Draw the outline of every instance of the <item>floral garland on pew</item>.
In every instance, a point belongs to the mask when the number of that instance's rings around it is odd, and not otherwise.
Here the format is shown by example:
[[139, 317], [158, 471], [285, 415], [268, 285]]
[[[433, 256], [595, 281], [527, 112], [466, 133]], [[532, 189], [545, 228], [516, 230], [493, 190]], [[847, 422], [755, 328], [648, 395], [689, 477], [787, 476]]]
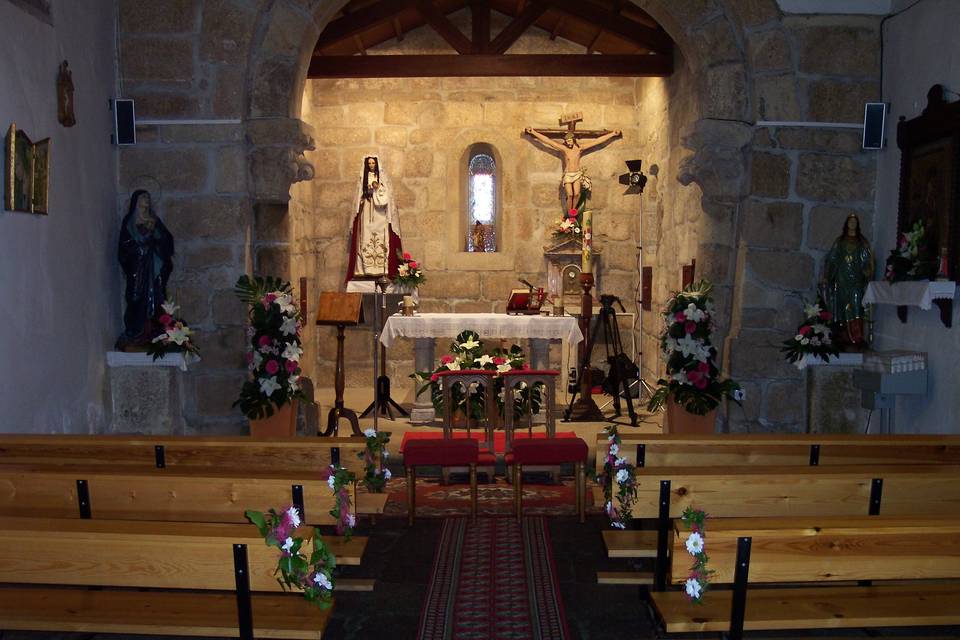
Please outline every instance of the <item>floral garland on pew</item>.
[[689, 576], [685, 583], [685, 591], [691, 602], [695, 604], [701, 604], [705, 593], [709, 587], [709, 576], [715, 572], [707, 568], [708, 557], [705, 551], [705, 522], [708, 515], [703, 511], [687, 507], [680, 518], [690, 528], [691, 532], [685, 543], [686, 550], [694, 557], [694, 563]]
[[245, 511], [246, 518], [257, 527], [267, 546], [277, 547], [282, 552], [274, 575], [279, 574], [277, 580], [283, 590], [299, 589], [303, 591], [304, 598], [322, 609], [328, 609], [332, 603], [332, 592], [334, 588], [333, 571], [336, 566], [335, 557], [324, 544], [319, 530], [314, 528], [311, 552], [309, 558], [303, 554], [304, 538], [293, 535], [301, 523], [300, 513], [292, 506], [279, 513], [274, 508], [265, 513], [251, 510]]
[[378, 432], [371, 428], [364, 431], [366, 439], [366, 447], [364, 451], [357, 454], [358, 458], [364, 460], [366, 472], [363, 481], [367, 490], [373, 493], [382, 493], [392, 476], [390, 470], [384, 466], [378, 469], [377, 463], [378, 459], [385, 461], [389, 456], [386, 446], [390, 439], [390, 434], [386, 432]]
[[336, 467], [330, 464], [329, 471], [328, 484], [335, 497], [335, 506], [329, 512], [336, 522], [335, 526], [337, 534], [344, 536], [345, 540], [350, 540], [357, 520], [351, 510], [350, 489], [354, 484], [356, 479], [353, 473], [342, 467]]
[[[616, 425], [610, 425], [605, 429], [607, 433], [608, 451], [604, 464], [603, 471], [597, 478], [597, 482], [603, 488], [605, 501], [605, 511], [610, 519], [612, 528], [625, 529], [632, 517], [632, 507], [637, 499], [637, 485], [635, 475], [635, 466], [619, 456], [621, 441]], [[613, 497], [613, 482], [617, 484], [616, 498], [619, 505], [619, 509], [614, 506]]]

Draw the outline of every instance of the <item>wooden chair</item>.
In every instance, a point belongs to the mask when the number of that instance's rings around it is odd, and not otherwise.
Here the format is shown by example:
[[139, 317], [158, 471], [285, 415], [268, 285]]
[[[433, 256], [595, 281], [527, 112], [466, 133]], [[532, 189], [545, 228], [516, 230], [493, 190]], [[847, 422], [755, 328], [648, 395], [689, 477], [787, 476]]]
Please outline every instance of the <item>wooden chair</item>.
[[582, 524], [585, 520], [585, 468], [588, 452], [587, 443], [580, 438], [569, 438], [523, 439], [514, 442], [513, 449], [505, 458], [507, 465], [513, 465], [513, 478], [515, 511], [518, 521], [522, 516], [522, 472], [524, 465], [559, 465], [565, 463], [575, 463], [576, 500], [579, 520]]
[[[484, 439], [481, 444], [483, 449], [493, 452], [493, 433], [498, 413], [494, 389], [496, 372], [485, 370], [461, 370], [457, 371], [443, 371], [438, 374], [440, 381], [443, 406], [443, 432], [445, 438], [453, 438], [454, 422], [453, 391], [457, 385], [462, 386], [469, 407], [471, 396], [479, 392], [482, 387], [484, 396], [482, 422]], [[468, 409], [466, 413], [466, 429], [468, 437], [470, 437], [473, 420]], [[470, 389], [475, 386], [475, 390]]]
[[414, 522], [416, 498], [415, 490], [416, 466], [465, 466], [469, 468], [469, 474], [471, 497], [471, 516], [475, 520], [477, 511], [477, 468], [479, 449], [477, 441], [471, 438], [461, 439], [424, 439], [408, 441], [404, 446], [403, 457], [407, 481], [408, 501], [408, 523], [412, 526]]
[[[691, 604], [683, 591], [655, 592], [651, 598], [667, 632], [726, 632], [733, 640], [738, 640], [744, 630], [765, 630], [960, 625], [960, 585], [917, 582], [880, 586], [838, 586], [838, 582], [885, 580], [955, 580], [960, 577], [960, 550], [951, 542], [960, 538], [960, 519], [950, 515], [934, 517], [894, 517], [744, 518], [707, 520], [705, 537], [711, 585], [733, 585], [732, 591], [713, 589], [706, 593], [701, 604]], [[681, 584], [687, 580], [693, 560], [684, 547], [689, 531], [679, 522], [673, 532], [671, 582]], [[823, 587], [806, 584], [798, 588], [754, 589], [747, 586], [767, 583], [823, 583]]]
[[[0, 522], [0, 582], [8, 584], [0, 589], [0, 628], [7, 630], [61, 631], [243, 638], [321, 638], [333, 609], [322, 610], [306, 601], [300, 593], [282, 593], [274, 575], [280, 550], [266, 546], [252, 525], [4, 518]], [[25, 552], [25, 542], [38, 553]], [[309, 538], [312, 532], [300, 531], [302, 537]], [[91, 590], [80, 587], [111, 587]]]
[[555, 437], [555, 408], [556, 382], [559, 372], [548, 370], [541, 371], [531, 370], [512, 370], [501, 374], [504, 384], [504, 414], [505, 452], [511, 452], [514, 438], [514, 432], [517, 427], [513, 409], [517, 398], [523, 388], [531, 389], [531, 393], [524, 404], [524, 413], [529, 438], [533, 436], [533, 426], [534, 416], [531, 396], [535, 386], [543, 387], [545, 399], [541, 405], [541, 410], [545, 417], [545, 427], [547, 438]]

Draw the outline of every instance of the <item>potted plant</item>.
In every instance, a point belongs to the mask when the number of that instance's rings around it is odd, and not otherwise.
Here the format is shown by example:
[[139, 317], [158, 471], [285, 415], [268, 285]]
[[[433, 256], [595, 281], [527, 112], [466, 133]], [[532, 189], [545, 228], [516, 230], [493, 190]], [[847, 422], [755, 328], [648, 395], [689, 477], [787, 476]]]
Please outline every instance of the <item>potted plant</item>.
[[683, 291], [675, 293], [666, 306], [664, 313], [665, 327], [661, 336], [661, 346], [666, 362], [666, 377], [658, 380], [658, 389], [651, 397], [648, 408], [652, 412], [666, 407], [667, 414], [666, 431], [673, 433], [713, 433], [717, 407], [725, 396], [739, 403], [742, 393], [738, 384], [730, 379], [721, 381], [715, 361], [717, 352], [710, 339], [715, 311], [710, 295], [712, 284], [705, 280], [686, 287]]
[[295, 436], [297, 401], [303, 397], [299, 382], [301, 372], [300, 359], [303, 352], [301, 344], [301, 317], [289, 283], [272, 277], [251, 278], [245, 275], [236, 282], [235, 293], [248, 306], [247, 359], [250, 376], [241, 389], [240, 396], [235, 403], [250, 421], [250, 435], [258, 437]]

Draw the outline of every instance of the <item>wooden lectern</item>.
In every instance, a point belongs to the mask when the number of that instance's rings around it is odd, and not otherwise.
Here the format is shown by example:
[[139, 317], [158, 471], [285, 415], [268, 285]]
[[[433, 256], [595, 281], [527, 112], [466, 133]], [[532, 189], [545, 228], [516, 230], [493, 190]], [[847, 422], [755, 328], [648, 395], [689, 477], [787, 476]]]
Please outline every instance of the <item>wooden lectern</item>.
[[362, 293], [353, 293], [324, 292], [320, 294], [318, 306], [317, 326], [337, 326], [337, 348], [335, 382], [335, 404], [328, 414], [327, 427], [321, 436], [337, 436], [339, 421], [343, 417], [349, 421], [354, 435], [362, 435], [356, 413], [352, 410], [344, 407], [345, 376], [344, 371], [344, 331], [346, 326], [355, 326], [363, 322]]

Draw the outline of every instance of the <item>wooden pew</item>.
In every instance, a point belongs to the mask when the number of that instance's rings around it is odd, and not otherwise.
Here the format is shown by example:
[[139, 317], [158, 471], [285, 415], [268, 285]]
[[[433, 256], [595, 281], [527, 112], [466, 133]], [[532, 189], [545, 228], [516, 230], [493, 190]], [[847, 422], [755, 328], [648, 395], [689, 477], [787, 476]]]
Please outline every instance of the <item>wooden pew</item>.
[[[960, 464], [960, 435], [854, 435], [832, 434], [785, 434], [781, 435], [727, 434], [705, 435], [645, 434], [626, 431], [621, 434], [621, 446], [619, 455], [635, 465], [645, 467], [693, 467], [755, 465], [776, 466], [822, 466], [868, 464], [875, 465]], [[608, 446], [606, 436], [600, 434], [597, 440], [597, 472], [601, 473]]]
[[[739, 638], [743, 630], [882, 627], [960, 624], [960, 584], [919, 583], [870, 586], [830, 586], [747, 590], [748, 584], [902, 580], [947, 580], [960, 578], [960, 548], [951, 542], [960, 538], [960, 519], [939, 517], [861, 517], [744, 518], [707, 520], [705, 536], [711, 585], [733, 584], [733, 591], [708, 590], [701, 604], [690, 603], [683, 591], [652, 593], [653, 603], [668, 632], [729, 632], [731, 638]], [[694, 560], [683, 547], [690, 532], [679, 521], [673, 533], [672, 583], [684, 584]]]
[[[267, 439], [244, 437], [144, 436], [114, 435], [28, 435], [0, 434], [0, 465], [68, 465], [101, 466], [113, 469], [164, 469], [172, 471], [218, 468], [241, 469], [252, 475], [308, 475], [315, 477], [333, 462], [353, 472], [359, 480], [365, 473], [365, 464], [360, 455], [366, 450], [365, 437]], [[366, 515], [383, 514], [387, 494], [355, 493], [356, 513]]]
[[[824, 468], [800, 467], [786, 469], [782, 467], [644, 468], [637, 470], [638, 499], [633, 509], [634, 518], [657, 518], [657, 532], [605, 531], [603, 535], [609, 550], [616, 548], [619, 557], [655, 557], [657, 570], [654, 577], [656, 587], [662, 589], [665, 580], [670, 519], [679, 518], [687, 507], [693, 507], [719, 518], [801, 516], [928, 515], [960, 510], [960, 465], [883, 466], [853, 465]], [[635, 534], [633, 548], [625, 541], [628, 534]]]
[[[320, 638], [333, 610], [323, 611], [305, 601], [299, 593], [282, 594], [274, 576], [279, 550], [266, 546], [253, 526], [198, 523], [160, 523], [20, 518], [4, 518], [0, 520], [0, 582], [12, 585], [0, 588], [0, 628], [11, 630], [68, 631], [260, 638]], [[246, 628], [243, 611], [252, 606], [252, 629]], [[94, 591], [77, 588], [86, 586], [121, 588]], [[71, 585], [59, 588], [24, 585]], [[163, 591], [136, 592], [144, 587]]]

